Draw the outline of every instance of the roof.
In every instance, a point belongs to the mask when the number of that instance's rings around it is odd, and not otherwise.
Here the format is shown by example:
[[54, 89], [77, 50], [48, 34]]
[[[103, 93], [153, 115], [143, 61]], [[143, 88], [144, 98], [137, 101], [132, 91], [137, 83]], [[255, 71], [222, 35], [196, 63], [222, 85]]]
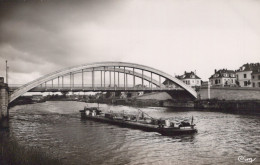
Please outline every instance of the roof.
[[[231, 70], [224, 69], [221, 69], [217, 71], [216, 69], [215, 72], [209, 79], [216, 78], [235, 78], [235, 71]], [[230, 75], [234, 74], [233, 75], [233, 76]]]
[[260, 69], [260, 63], [249, 63], [251, 64], [248, 63], [243, 65], [237, 70], [235, 71], [237, 72], [252, 71], [258, 71], [256, 70]]
[[201, 78], [197, 76], [194, 72], [190, 71], [192, 72], [186, 72], [186, 70], [184, 74], [180, 76], [176, 76], [176, 78], [181, 79], [201, 79]]
[[260, 68], [253, 70], [252, 74], [260, 74]]

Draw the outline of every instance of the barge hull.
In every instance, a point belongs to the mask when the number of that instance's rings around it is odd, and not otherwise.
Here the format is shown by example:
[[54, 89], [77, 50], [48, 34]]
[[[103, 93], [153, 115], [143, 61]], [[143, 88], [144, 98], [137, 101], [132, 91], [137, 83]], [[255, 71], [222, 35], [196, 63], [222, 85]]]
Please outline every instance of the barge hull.
[[163, 135], [175, 135], [192, 134], [197, 132], [197, 130], [196, 129], [186, 128], [187, 129], [171, 128], [160, 128], [156, 125], [151, 125], [145, 124], [129, 121], [118, 120], [106, 118], [105, 117], [91, 116], [89, 116], [85, 115], [80, 117], [83, 119], [87, 119], [99, 122], [108, 123], [115, 125], [122, 126], [120, 127], [125, 127], [129, 128], [138, 129], [150, 132], [157, 132]]

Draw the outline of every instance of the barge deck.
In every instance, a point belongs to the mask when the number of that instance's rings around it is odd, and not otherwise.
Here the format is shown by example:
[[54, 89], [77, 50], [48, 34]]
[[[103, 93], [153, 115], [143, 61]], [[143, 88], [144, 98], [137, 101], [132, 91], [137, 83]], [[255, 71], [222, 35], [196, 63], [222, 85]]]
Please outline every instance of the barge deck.
[[128, 120], [113, 118], [108, 118], [103, 115], [100, 115], [86, 114], [86, 111], [89, 111], [85, 109], [84, 110], [80, 110], [82, 120], [83, 119], [92, 120], [94, 121], [106, 123], [110, 123], [111, 124], [129, 128], [138, 129], [145, 131], [153, 132], [157, 132], [163, 135], [177, 135], [188, 134], [192, 134], [197, 132], [197, 129], [193, 127], [196, 125], [183, 126], [181, 127], [169, 127], [162, 125], [155, 124], [141, 123], [141, 121], [133, 120]]

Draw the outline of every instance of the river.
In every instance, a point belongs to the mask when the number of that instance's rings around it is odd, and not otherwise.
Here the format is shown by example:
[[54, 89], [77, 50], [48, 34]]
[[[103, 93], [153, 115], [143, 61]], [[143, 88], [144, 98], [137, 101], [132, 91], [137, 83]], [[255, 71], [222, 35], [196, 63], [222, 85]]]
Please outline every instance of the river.
[[[91, 164], [115, 165], [124, 164], [134, 165], [141, 164], [159, 164], [163, 165], [174, 164], [239, 164], [238, 157], [243, 156], [246, 158], [256, 158], [253, 164], [260, 164], [260, 116], [232, 114], [218, 112], [185, 110], [158, 107], [140, 108], [152, 117], [161, 118], [159, 117], [178, 119], [185, 118], [189, 119], [193, 116], [198, 129], [198, 133], [193, 135], [177, 136], [173, 137], [163, 136], [157, 133], [125, 128], [98, 122], [82, 120], [80, 118], [79, 110], [86, 106], [96, 106], [98, 104], [68, 101], [47, 101], [49, 102], [26, 105], [15, 106], [10, 109], [10, 132], [20, 144], [29, 147], [37, 147], [63, 160], [64, 164], [72, 164], [76, 165]], [[100, 104], [100, 108], [104, 110], [122, 111], [133, 114], [137, 113], [136, 108], [125, 106], [116, 106]]]

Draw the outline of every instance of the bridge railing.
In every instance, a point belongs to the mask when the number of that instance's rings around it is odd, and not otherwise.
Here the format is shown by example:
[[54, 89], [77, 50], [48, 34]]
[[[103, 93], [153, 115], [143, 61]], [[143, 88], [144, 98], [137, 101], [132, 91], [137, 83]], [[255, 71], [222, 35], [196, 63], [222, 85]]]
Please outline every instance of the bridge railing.
[[52, 87], [46, 88], [36, 87], [32, 89], [28, 92], [51, 92], [68, 91], [79, 91], [77, 92], [84, 91], [167, 91], [180, 90], [184, 90], [180, 88], [155, 88], [145, 87], [141, 88], [135, 87], [93, 87], [95, 88], [91, 87], [68, 87], [58, 88]]
[[[46, 84], [46, 87], [45, 84], [36, 87], [30, 90], [29, 92], [53, 92], [72, 91], [76, 92], [85, 91], [166, 91], [183, 90], [182, 88], [164, 87], [153, 87], [145, 85], [146, 86], [135, 86], [135, 87], [128, 85], [130, 86], [124, 86], [124, 84], [119, 84], [119, 87], [118, 85], [110, 84], [104, 85], [106, 86], [99, 84], [95, 84], [93, 88], [92, 84], [84, 84], [82, 87], [82, 84], [76, 84], [72, 85], [68, 84], [63, 84], [63, 86], [55, 84]], [[20, 87], [16, 87], [12, 86], [13, 87], [9, 87], [9, 88], [11, 92]]]
[[[142, 86], [142, 85], [133, 86], [133, 84], [123, 85], [125, 84], [101, 84], [103, 85], [99, 84], [65, 84], [43, 84], [36, 87], [34, 88], [45, 88], [49, 89], [53, 88], [57, 89], [58, 88], [120, 88], [133, 88], [140, 89], [145, 88], [162, 89], [180, 89], [180, 87], [176, 86], [161, 87], [146, 85]], [[15, 89], [16, 89], [22, 86], [22, 84], [10, 84], [9, 87]]]

